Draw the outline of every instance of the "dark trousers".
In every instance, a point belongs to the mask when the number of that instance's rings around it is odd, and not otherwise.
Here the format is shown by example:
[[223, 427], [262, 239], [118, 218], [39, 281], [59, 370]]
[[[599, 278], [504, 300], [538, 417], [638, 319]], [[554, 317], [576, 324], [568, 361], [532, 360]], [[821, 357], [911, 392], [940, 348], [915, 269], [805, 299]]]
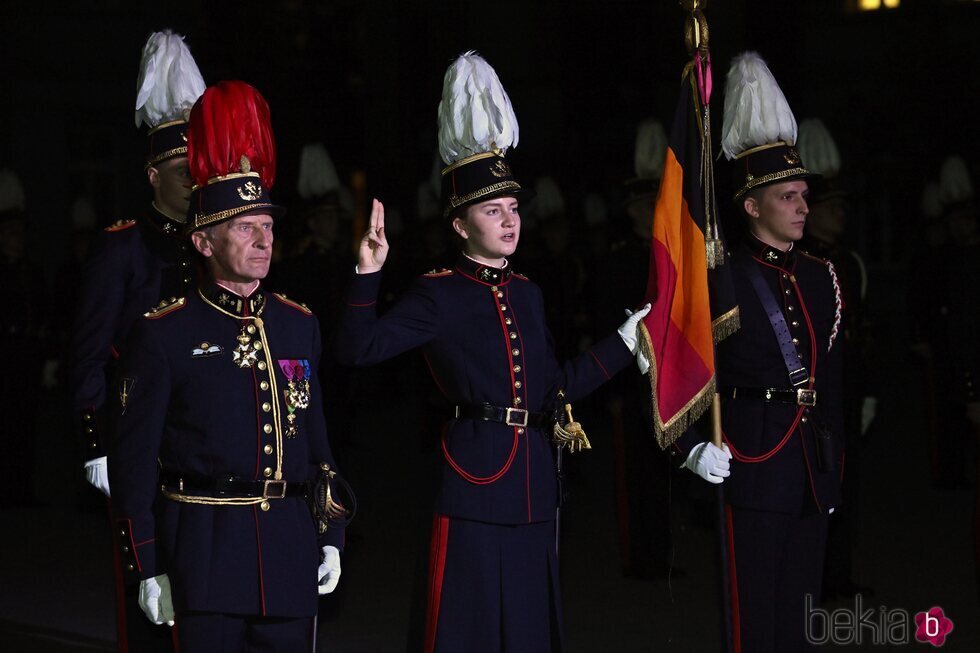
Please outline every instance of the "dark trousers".
[[176, 620], [177, 636], [181, 653], [309, 653], [313, 651], [314, 617], [294, 618], [278, 618], [188, 611], [178, 614]]
[[789, 653], [812, 650], [806, 641], [805, 631], [807, 620], [805, 609], [807, 594], [811, 597], [811, 605], [819, 605], [828, 519], [821, 514], [795, 515], [749, 510], [727, 506], [727, 519], [730, 565], [730, 579], [734, 584], [732, 599], [733, 640], [735, 653]]
[[555, 521], [520, 525], [498, 525], [457, 519], [436, 515], [434, 519], [430, 558], [425, 651], [443, 653], [553, 653], [562, 651], [562, 641], [557, 554], [555, 548]]

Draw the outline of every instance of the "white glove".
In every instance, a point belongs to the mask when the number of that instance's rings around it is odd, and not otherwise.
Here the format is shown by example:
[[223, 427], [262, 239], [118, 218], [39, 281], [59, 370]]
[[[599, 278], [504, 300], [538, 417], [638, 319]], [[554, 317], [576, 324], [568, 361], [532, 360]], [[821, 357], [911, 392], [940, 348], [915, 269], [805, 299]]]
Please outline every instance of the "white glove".
[[106, 496], [110, 497], [110, 492], [107, 469], [107, 456], [97, 458], [86, 461], [84, 465], [85, 476], [87, 481]]
[[636, 355], [637, 361], [641, 374], [645, 374], [649, 370], [650, 363], [642, 353], [637, 345], [637, 337], [638, 325], [641, 319], [649, 313], [651, 309], [651, 304], [647, 303], [645, 306], [636, 312], [626, 309], [627, 320], [621, 325], [617, 331], [630, 352]]
[[161, 625], [165, 623], [169, 626], [173, 626], [175, 622], [170, 583], [167, 574], [162, 574], [155, 577], [140, 581], [138, 604], [151, 622], [157, 625]]
[[876, 415], [877, 399], [874, 397], [864, 397], [862, 404], [861, 415], [861, 423], [860, 432], [862, 436], [866, 434]]
[[682, 465], [707, 481], [714, 484], [719, 484], [730, 475], [730, 460], [732, 456], [727, 445], [723, 443], [721, 449], [709, 442], [704, 442], [694, 447], [689, 453], [686, 462]]
[[322, 547], [322, 561], [318, 568], [317, 574], [318, 592], [321, 596], [332, 592], [338, 584], [341, 573], [340, 555], [339, 550], [335, 547], [329, 545]]

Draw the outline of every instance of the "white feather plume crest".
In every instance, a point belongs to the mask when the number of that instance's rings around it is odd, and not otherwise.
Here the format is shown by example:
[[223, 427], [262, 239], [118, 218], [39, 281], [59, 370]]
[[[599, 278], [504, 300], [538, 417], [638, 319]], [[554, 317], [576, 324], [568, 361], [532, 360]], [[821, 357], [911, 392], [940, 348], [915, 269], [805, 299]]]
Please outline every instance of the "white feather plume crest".
[[661, 179], [663, 171], [668, 143], [667, 135], [661, 122], [653, 118], [647, 118], [638, 125], [635, 146], [635, 159], [634, 164], [636, 177], [646, 179]]
[[144, 124], [151, 128], [163, 123], [183, 118], [185, 112], [189, 110], [205, 90], [205, 84], [197, 65], [181, 35], [165, 30], [151, 35], [144, 46], [137, 85], [136, 126]]
[[971, 200], [974, 196], [974, 189], [968, 168], [964, 159], [958, 155], [948, 156], [941, 167], [939, 184], [940, 188], [940, 198], [944, 207], [953, 203]]
[[836, 143], [824, 124], [820, 119], [807, 119], [800, 122], [797, 145], [797, 149], [804, 165], [810, 171], [822, 175], [826, 180], [838, 176], [841, 164], [839, 151]]
[[943, 203], [941, 197], [940, 186], [938, 181], [931, 181], [924, 187], [920, 205], [920, 209], [924, 217], [928, 219], [935, 219], [940, 217], [943, 211]]
[[754, 52], [746, 52], [734, 58], [727, 76], [721, 144], [722, 149], [728, 159], [733, 159], [746, 150], [759, 146], [783, 141], [790, 145], [795, 145], [797, 137], [797, 124], [786, 99], [769, 69], [759, 54]]
[[548, 219], [565, 215], [566, 206], [564, 197], [555, 179], [549, 176], [542, 176], [535, 181], [535, 195], [534, 202], [531, 206], [534, 215], [543, 219]]
[[311, 200], [339, 190], [341, 185], [335, 166], [325, 147], [322, 143], [311, 143], [304, 146], [301, 154], [297, 188], [300, 197], [305, 200]]
[[13, 171], [8, 168], [0, 169], [0, 211], [17, 210], [25, 210], [25, 196], [23, 187], [18, 176]]
[[506, 153], [507, 149], [518, 145], [519, 137], [519, 127], [509, 98], [493, 68], [474, 51], [468, 51], [457, 58], [445, 72], [442, 99], [438, 107], [439, 151], [443, 161], [448, 165], [467, 156], [496, 149]]

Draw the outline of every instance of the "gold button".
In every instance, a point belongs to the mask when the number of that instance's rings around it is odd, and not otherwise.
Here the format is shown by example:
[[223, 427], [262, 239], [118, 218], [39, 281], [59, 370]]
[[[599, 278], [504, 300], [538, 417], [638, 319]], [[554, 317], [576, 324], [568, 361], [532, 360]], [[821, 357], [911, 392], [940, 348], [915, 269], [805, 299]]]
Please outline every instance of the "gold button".
[[808, 420], [809, 419], [805, 416], [800, 418], [802, 419], [800, 420], [802, 423], [806, 423]]
[[124, 537], [128, 534], [127, 533], [125, 529], [121, 529], [120, 531], [120, 535]]
[[263, 431], [267, 434], [273, 433], [272, 432], [274, 427], [270, 424], [265, 424], [263, 427]]
[[272, 476], [273, 471], [270, 467], [266, 467], [263, 471], [263, 475], [268, 478]]
[[791, 290], [787, 288], [784, 292], [787, 296], [788, 295], [791, 293]]
[[517, 397], [513, 400], [515, 405], [518, 405], [523, 402], [522, 401], [521, 397]]
[[784, 274], [782, 275], [783, 279], [789, 279], [789, 275], [788, 274]]
[[799, 345], [800, 342], [799, 339], [795, 338], [793, 338], [792, 341], [794, 345]]
[[264, 412], [269, 412], [271, 409], [271, 404], [268, 402], [264, 402], [261, 407]]
[[515, 365], [513, 368], [514, 372], [518, 372], [518, 374], [521, 370], [522, 369], [520, 365]]
[[795, 328], [795, 327], [799, 327], [799, 322], [794, 320], [794, 321], [791, 322], [791, 326]]
[[792, 312], [793, 310], [794, 312], [795, 308], [793, 305], [788, 305], [787, 308], [787, 310]]
[[264, 391], [268, 390], [269, 388], [269, 383], [264, 380], [260, 382], [260, 389]]
[[519, 433], [517, 434], [524, 434], [525, 430], [524, 428], [518, 428], [517, 432]]
[[506, 325], [510, 325], [512, 324], [512, 320], [509, 318], [505, 318], [505, 323]]
[[510, 332], [510, 338], [513, 340], [517, 338], [517, 336], [516, 332]]
[[262, 511], [267, 511], [270, 509], [270, 505], [269, 501], [265, 500], [259, 504]]
[[503, 298], [503, 296], [504, 296], [502, 292], [497, 292], [497, 297], [499, 298]]
[[491, 291], [496, 292], [498, 290], [497, 286], [491, 286]]
[[124, 544], [121, 548], [122, 552], [127, 553], [129, 552], [129, 547], [125, 545]]
[[522, 386], [522, 385], [521, 381], [515, 381], [514, 386], [515, 384], [515, 388], [521, 388]]
[[520, 353], [519, 349], [515, 349], [512, 349], [512, 355], [514, 356], [518, 356]]
[[257, 350], [261, 350], [262, 348], [262, 344], [260, 341], [256, 341], [253, 343], [253, 347]]
[[200, 349], [205, 350], [209, 349], [210, 345], [208, 342], [204, 342], [200, 344]]
[[92, 427], [86, 427], [85, 429], [86, 433], [92, 433], [94, 432], [94, 428]]
[[127, 566], [127, 570], [130, 571], [134, 571], [135, 569], [135, 568], [134, 564], [128, 564]]
[[256, 330], [254, 325], [248, 325], [246, 329], [246, 331], [250, 334], [254, 334]]
[[272, 445], [266, 444], [263, 450], [265, 454], [270, 455], [272, 454], [273, 450], [273, 449]]
[[96, 442], [92, 442], [91, 444], [90, 442], [90, 447], [94, 449], [98, 446]]
[[83, 416], [82, 415], [84, 421], [90, 421], [92, 418], [92, 414], [90, 413], [84, 413]]
[[260, 370], [266, 370], [267, 366], [266, 362], [264, 360], [260, 360], [257, 365]]
[[507, 306], [505, 305], [501, 305], [500, 310], [503, 311], [507, 311]]

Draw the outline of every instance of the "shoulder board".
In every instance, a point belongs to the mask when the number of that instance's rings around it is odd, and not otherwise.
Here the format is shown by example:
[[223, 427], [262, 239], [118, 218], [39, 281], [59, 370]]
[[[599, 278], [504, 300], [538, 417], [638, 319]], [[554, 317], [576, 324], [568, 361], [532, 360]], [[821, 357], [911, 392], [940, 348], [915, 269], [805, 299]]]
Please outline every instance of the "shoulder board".
[[451, 269], [442, 268], [440, 269], [434, 269], [424, 274], [423, 276], [429, 278], [439, 277], [450, 276], [454, 274]]
[[313, 315], [313, 313], [306, 305], [289, 299], [283, 294], [273, 292], [272, 295], [282, 303], [299, 311], [306, 315]]
[[115, 232], [124, 230], [130, 228], [136, 224], [136, 220], [129, 219], [131, 220], [120, 219], [115, 222], [111, 225], [105, 228], [104, 231], [109, 232]]
[[144, 313], [144, 317], [148, 319], [157, 319], [174, 312], [178, 310], [186, 305], [186, 299], [182, 297], [180, 298], [173, 298], [161, 301], [159, 305]]
[[525, 281], [529, 281], [529, 279], [526, 275], [520, 274], [522, 273], [513, 272], [511, 276], [513, 277], [511, 278], [516, 278]]
[[797, 253], [803, 257], [812, 260], [821, 264], [822, 265], [826, 265], [829, 261], [828, 259], [822, 258], [805, 251], [801, 250]]

